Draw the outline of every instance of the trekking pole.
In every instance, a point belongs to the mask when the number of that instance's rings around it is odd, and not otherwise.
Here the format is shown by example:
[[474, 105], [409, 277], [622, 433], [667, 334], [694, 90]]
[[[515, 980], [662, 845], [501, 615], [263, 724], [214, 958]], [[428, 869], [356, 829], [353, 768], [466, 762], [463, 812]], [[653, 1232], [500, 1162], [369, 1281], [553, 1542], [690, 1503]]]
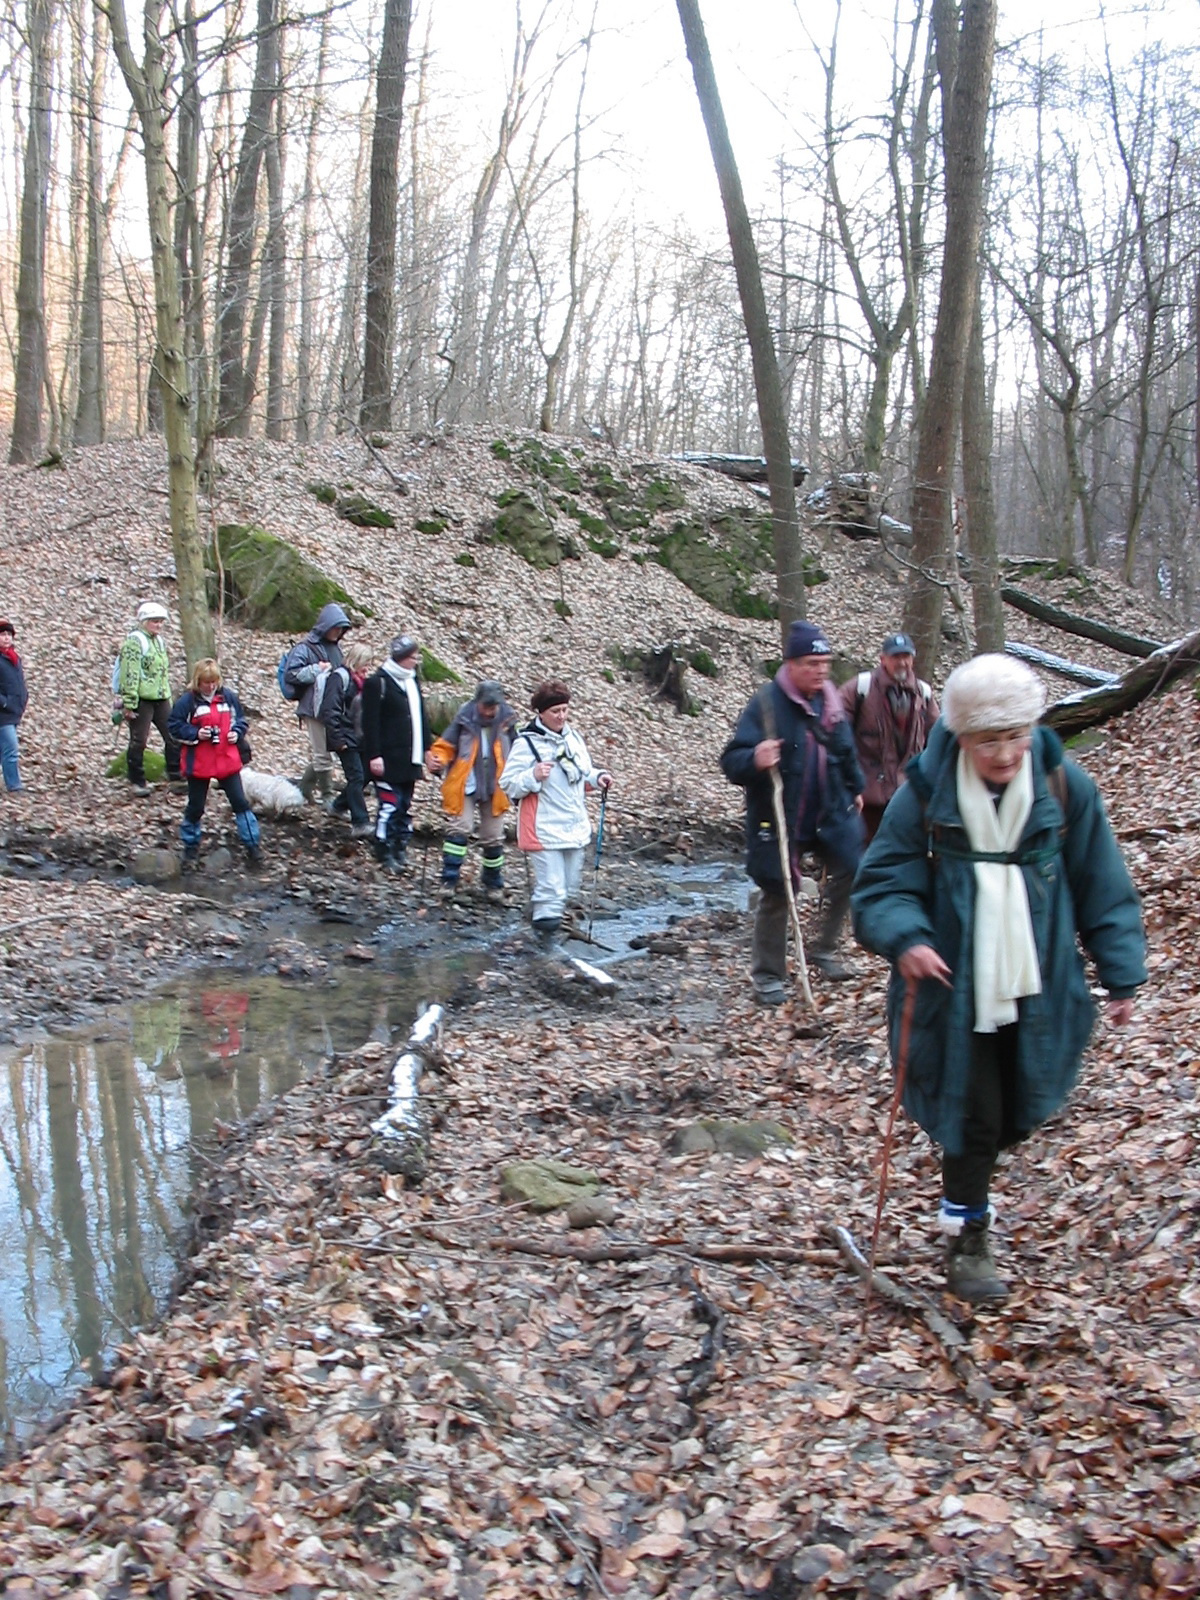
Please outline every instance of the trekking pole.
[[598, 882], [598, 875], [602, 853], [606, 808], [609, 789], [605, 787], [601, 792], [601, 798], [593, 870], [593, 879], [588, 918], [587, 939], [589, 944], [593, 943], [593, 928], [595, 905]]
[[900, 1034], [895, 1084], [882, 1153], [878, 1194], [871, 1244], [862, 1323], [861, 1328], [865, 1331], [871, 1300], [881, 1222], [888, 1181], [890, 1156], [895, 1124], [905, 1085], [912, 1023], [918, 984], [911, 977], [907, 981], [901, 1016]]
[[803, 936], [791, 870], [790, 849], [787, 833], [782, 780], [778, 766], [770, 768], [773, 808], [785, 892], [794, 939], [796, 969], [804, 999], [812, 1012], [818, 1010], [809, 980]]

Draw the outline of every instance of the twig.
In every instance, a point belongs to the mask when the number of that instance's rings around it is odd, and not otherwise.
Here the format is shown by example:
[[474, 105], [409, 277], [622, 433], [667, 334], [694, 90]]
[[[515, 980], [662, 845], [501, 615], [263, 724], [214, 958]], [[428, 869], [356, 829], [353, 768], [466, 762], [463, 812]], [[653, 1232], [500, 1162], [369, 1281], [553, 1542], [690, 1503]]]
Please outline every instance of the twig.
[[875, 1293], [907, 1309], [918, 1312], [944, 1348], [949, 1359], [956, 1365], [964, 1356], [966, 1340], [957, 1327], [937, 1309], [926, 1295], [899, 1283], [878, 1269], [872, 1272], [868, 1261], [859, 1248], [849, 1230], [842, 1226], [829, 1224], [826, 1231], [841, 1255], [857, 1276], [867, 1282]]
[[[508, 1236], [499, 1236], [477, 1242], [494, 1250], [595, 1263], [646, 1259], [657, 1254], [679, 1255], [706, 1261], [734, 1263], [779, 1262], [786, 1264], [831, 1265], [838, 1260], [837, 1254], [831, 1251], [737, 1242], [712, 1244], [679, 1239], [637, 1242], [618, 1242], [594, 1246], [575, 1245], [563, 1240], [537, 1240]], [[430, 1234], [444, 1242], [450, 1242], [431, 1228]]]
[[612, 1595], [591, 1558], [553, 1508], [548, 1508], [547, 1514], [549, 1519], [557, 1528], [562, 1536], [572, 1548], [587, 1570], [593, 1582], [601, 1595], [608, 1597]]
[[705, 1294], [693, 1271], [684, 1273], [684, 1282], [691, 1290], [693, 1297], [693, 1310], [698, 1319], [707, 1324], [707, 1331], [702, 1342], [700, 1355], [692, 1365], [692, 1373], [684, 1387], [682, 1396], [685, 1402], [694, 1409], [695, 1402], [703, 1397], [712, 1386], [724, 1346], [725, 1316], [717, 1304]]

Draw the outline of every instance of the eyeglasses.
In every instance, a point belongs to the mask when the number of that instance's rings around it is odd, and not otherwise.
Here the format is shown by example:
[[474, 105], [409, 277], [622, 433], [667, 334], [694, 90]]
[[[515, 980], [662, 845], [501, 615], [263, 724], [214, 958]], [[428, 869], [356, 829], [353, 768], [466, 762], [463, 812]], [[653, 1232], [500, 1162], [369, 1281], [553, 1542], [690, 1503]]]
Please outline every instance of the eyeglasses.
[[1032, 730], [1020, 730], [997, 737], [972, 742], [971, 748], [982, 755], [989, 758], [1028, 747], [1032, 741]]

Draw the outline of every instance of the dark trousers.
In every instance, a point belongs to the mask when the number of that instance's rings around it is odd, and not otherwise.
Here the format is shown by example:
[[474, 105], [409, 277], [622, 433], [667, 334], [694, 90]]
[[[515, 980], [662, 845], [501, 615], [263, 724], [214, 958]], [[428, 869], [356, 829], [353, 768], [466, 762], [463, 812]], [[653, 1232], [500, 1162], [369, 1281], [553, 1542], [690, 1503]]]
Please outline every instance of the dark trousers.
[[1000, 1028], [995, 1034], [972, 1034], [972, 1059], [961, 1153], [954, 1155], [943, 1152], [942, 1166], [944, 1196], [950, 1203], [975, 1208], [988, 1204], [990, 1182], [999, 1152], [1016, 1143], [1026, 1135], [1017, 1129], [1014, 1118], [1017, 1083], [1017, 1040], [1019, 1023]]
[[345, 779], [345, 787], [334, 803], [335, 809], [348, 811], [354, 826], [367, 825], [370, 819], [364, 793], [365, 773], [361, 753], [352, 749], [336, 751]]
[[144, 758], [151, 726], [157, 728], [164, 742], [166, 771], [169, 779], [180, 778], [180, 748], [168, 733], [169, 699], [155, 700], [140, 699], [134, 719], [129, 723], [129, 741], [127, 759], [128, 779], [135, 784], [144, 783]]
[[875, 836], [882, 820], [886, 805], [864, 804], [861, 815], [864, 824], [865, 834], [865, 842], [870, 843]]
[[221, 779], [198, 778], [189, 776], [187, 780], [187, 802], [184, 813], [185, 821], [194, 824], [199, 823], [204, 814], [210, 782], [215, 782], [225, 794], [235, 815], [249, 811], [250, 806], [245, 794], [240, 772]]
[[[773, 980], [785, 981], [787, 971], [786, 954], [789, 914], [785, 890], [761, 889], [753, 931], [751, 974], [754, 981], [760, 983]], [[831, 863], [827, 863], [824, 905], [813, 954], [832, 954], [838, 942], [847, 915], [854, 876], [852, 871], [840, 870]]]
[[403, 860], [411, 830], [411, 806], [416, 782], [394, 785], [385, 780], [375, 782], [380, 804], [375, 827], [375, 846]]

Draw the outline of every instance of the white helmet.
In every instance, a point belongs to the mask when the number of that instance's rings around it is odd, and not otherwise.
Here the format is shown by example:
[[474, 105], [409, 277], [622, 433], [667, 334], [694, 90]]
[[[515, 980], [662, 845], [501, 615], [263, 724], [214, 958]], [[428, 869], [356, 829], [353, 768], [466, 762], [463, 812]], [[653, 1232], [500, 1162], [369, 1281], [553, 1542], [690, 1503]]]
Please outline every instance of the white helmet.
[[166, 620], [170, 617], [168, 610], [158, 602], [146, 601], [139, 605], [136, 615], [136, 620], [140, 622], [152, 620]]

